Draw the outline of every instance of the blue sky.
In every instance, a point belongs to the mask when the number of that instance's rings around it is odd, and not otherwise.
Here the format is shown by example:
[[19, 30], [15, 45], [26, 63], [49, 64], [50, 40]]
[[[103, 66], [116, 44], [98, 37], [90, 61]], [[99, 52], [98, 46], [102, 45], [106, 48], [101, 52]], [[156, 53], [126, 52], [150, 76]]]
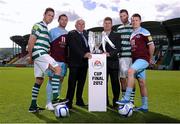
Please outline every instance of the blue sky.
[[54, 21], [49, 25], [49, 29], [58, 25], [57, 20], [58, 15], [63, 13], [67, 14], [69, 18], [69, 22], [67, 26], [67, 30], [71, 30], [75, 28], [74, 27], [75, 20], [79, 18], [83, 18], [86, 22], [86, 29], [93, 27], [102, 26], [102, 21], [104, 17], [109, 16], [113, 18], [113, 24], [117, 24], [121, 23], [119, 19], [119, 15], [118, 13], [120, 9], [128, 9], [130, 17], [134, 13], [139, 13], [142, 17], [142, 21], [161, 21], [173, 18], [180, 17], [180, 0], [0, 0], [0, 23], [1, 31], [0, 44], [0, 48], [5, 47], [12, 47], [12, 42], [8, 37], [15, 35], [22, 35], [29, 34], [31, 30], [32, 25], [37, 22], [42, 20], [44, 10], [48, 7], [51, 7], [55, 9], [55, 13], [56, 15]]

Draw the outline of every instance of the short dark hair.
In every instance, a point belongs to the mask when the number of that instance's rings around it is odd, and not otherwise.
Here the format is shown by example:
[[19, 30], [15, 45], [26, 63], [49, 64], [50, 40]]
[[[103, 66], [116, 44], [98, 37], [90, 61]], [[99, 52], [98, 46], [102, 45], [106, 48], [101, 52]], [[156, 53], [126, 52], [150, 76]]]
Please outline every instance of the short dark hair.
[[106, 17], [105, 16], [104, 21], [111, 21], [112, 24], [112, 18], [110, 17]]
[[121, 8], [120, 13], [121, 13], [125, 12], [128, 16], [128, 11], [126, 9], [122, 9]]
[[62, 18], [60, 17], [64, 17], [63, 16], [68, 18], [66, 14], [61, 14], [60, 16], [59, 14], [58, 21]]
[[49, 7], [48, 9], [47, 7], [44, 13], [44, 14], [48, 14], [46, 13], [50, 11], [54, 13], [54, 9]]
[[138, 17], [141, 21], [141, 17], [140, 14], [136, 13], [131, 16], [133, 17]]

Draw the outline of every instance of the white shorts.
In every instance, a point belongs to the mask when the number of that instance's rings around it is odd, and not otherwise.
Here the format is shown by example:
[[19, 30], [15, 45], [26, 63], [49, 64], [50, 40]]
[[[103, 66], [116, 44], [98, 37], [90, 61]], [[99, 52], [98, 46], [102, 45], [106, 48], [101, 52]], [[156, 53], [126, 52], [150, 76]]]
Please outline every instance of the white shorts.
[[119, 58], [119, 77], [121, 78], [125, 78], [129, 75], [128, 74], [127, 72], [130, 67], [132, 63], [132, 58], [126, 57], [121, 57], [123, 58]]
[[58, 65], [58, 64], [49, 54], [46, 54], [42, 55], [34, 60], [34, 76], [37, 77], [44, 77], [47, 72], [49, 65], [49, 64], [53, 67], [59, 66]]

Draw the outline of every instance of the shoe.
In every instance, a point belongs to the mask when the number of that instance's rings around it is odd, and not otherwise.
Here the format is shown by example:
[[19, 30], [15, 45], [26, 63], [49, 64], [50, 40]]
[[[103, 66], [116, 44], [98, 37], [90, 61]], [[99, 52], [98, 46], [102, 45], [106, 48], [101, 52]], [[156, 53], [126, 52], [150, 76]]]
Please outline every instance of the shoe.
[[134, 106], [134, 101], [130, 100], [130, 101]]
[[65, 104], [69, 102], [69, 100], [67, 99], [59, 99], [59, 103], [61, 103]]
[[[110, 104], [106, 106], [111, 109], [116, 109], [116, 107]], [[118, 106], [117, 103], [116, 105]]]
[[132, 101], [131, 104], [132, 102], [132, 107], [135, 108], [136, 107]]
[[79, 102], [81, 103], [77, 102], [76, 101], [76, 105], [81, 106], [87, 106], [87, 105], [83, 103], [85, 102]]
[[114, 103], [113, 104], [112, 108], [115, 109], [119, 108], [118, 107], [118, 105]]
[[52, 100], [53, 107], [54, 106], [56, 106], [61, 104], [65, 104], [69, 102], [69, 100], [67, 99], [60, 99], [56, 98], [58, 99]]
[[148, 109], [145, 109], [141, 107], [136, 107], [138, 108], [134, 108], [134, 111], [139, 111], [144, 112], [148, 112]]
[[29, 111], [31, 113], [35, 113], [40, 112], [46, 109], [38, 106], [30, 106]]
[[53, 111], [54, 109], [54, 108], [51, 102], [49, 102], [46, 106], [45, 108], [48, 110]]
[[69, 108], [67, 109], [72, 109], [72, 104], [67, 104], [65, 105]]
[[83, 102], [85, 101], [81, 98], [76, 98], [76, 105], [81, 106], [88, 106]]
[[116, 100], [116, 104], [121, 105], [123, 105], [130, 102], [129, 100], [123, 100], [125, 99], [117, 101]]

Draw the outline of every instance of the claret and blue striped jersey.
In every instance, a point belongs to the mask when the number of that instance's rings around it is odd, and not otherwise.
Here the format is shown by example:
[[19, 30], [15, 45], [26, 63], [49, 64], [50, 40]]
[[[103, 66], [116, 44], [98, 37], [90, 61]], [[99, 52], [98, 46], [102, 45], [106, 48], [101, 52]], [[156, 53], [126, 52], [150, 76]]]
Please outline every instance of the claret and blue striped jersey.
[[134, 30], [131, 36], [130, 41], [132, 49], [132, 58], [134, 62], [137, 59], [143, 59], [147, 61], [148, 63], [150, 59], [149, 49], [148, 45], [152, 44], [153, 42], [151, 35], [149, 31], [141, 27], [137, 28], [139, 29]]
[[50, 53], [50, 54], [56, 61], [61, 62], [66, 62], [67, 54], [67, 35], [68, 31], [60, 27], [56, 27], [56, 28], [51, 29], [49, 33], [50, 33], [51, 44]]

